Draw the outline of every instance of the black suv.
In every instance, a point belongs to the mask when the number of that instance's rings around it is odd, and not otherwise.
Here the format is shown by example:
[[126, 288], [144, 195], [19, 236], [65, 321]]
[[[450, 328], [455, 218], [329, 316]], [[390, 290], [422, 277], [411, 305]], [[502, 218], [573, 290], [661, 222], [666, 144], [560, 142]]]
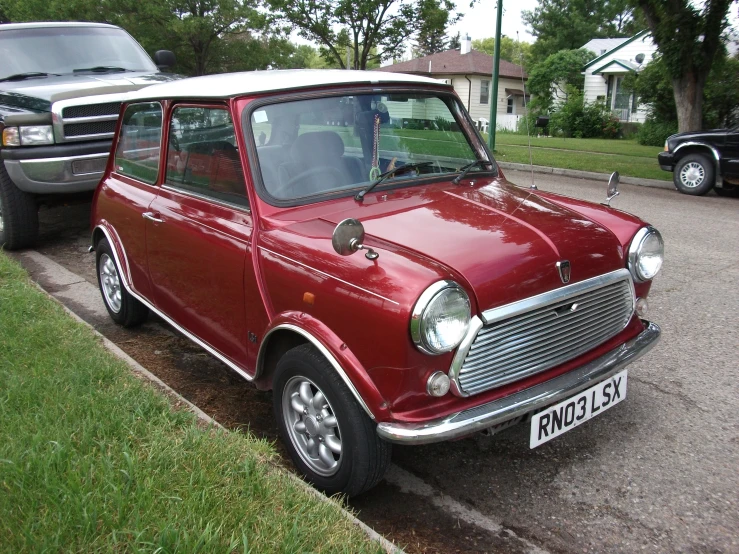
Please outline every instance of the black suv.
[[0, 181], [0, 245], [14, 250], [32, 245], [38, 235], [38, 207], [40, 203], [52, 204], [72, 194], [95, 190], [105, 168], [122, 101], [128, 92], [177, 77], [158, 71], [175, 63], [173, 53], [163, 50], [156, 53], [154, 63], [140, 45], [123, 29], [106, 23], [29, 23], [0, 25]]
[[720, 196], [736, 196], [739, 191], [739, 125], [730, 129], [726, 129], [679, 133], [669, 137], [665, 143], [665, 151], [658, 154], [658, 161], [663, 170], [672, 171], [674, 183], [680, 192], [692, 195], [704, 195], [713, 188]]

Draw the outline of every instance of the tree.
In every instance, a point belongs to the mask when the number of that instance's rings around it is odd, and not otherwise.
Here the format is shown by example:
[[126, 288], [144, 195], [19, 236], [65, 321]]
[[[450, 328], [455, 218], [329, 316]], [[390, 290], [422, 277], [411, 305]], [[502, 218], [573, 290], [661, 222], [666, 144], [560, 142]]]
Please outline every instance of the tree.
[[653, 39], [662, 57], [665, 68], [671, 80], [677, 113], [678, 129], [681, 132], [701, 129], [703, 114], [704, 91], [707, 79], [716, 57], [724, 49], [721, 37], [728, 24], [727, 19], [728, 10], [734, 0], [707, 0], [699, 9], [689, 0], [671, 0], [667, 2], [660, 0], [630, 0], [640, 7], [648, 24]]
[[453, 37], [449, 37], [448, 42], [448, 49], [460, 49], [461, 45], [461, 41], [460, 32], [456, 32], [458, 33], [454, 36]]
[[[506, 36], [501, 36], [501, 59], [517, 64], [522, 65], [526, 70], [530, 66], [532, 45], [530, 43], [518, 41]], [[495, 47], [495, 37], [489, 37], [487, 38], [473, 40], [472, 45], [474, 49], [485, 53], [492, 56], [494, 55]], [[523, 65], [521, 59], [523, 57]]]
[[539, 6], [532, 11], [522, 11], [522, 18], [530, 28], [530, 32], [537, 39], [532, 48], [533, 61], [538, 62], [561, 50], [573, 50], [581, 47], [592, 38], [611, 38], [631, 36], [643, 28], [640, 13], [626, 0], [539, 0]]
[[450, 11], [448, 6], [443, 5], [441, 0], [421, 0], [420, 12], [421, 22], [416, 41], [414, 52], [419, 57], [425, 56], [446, 50], [448, 41], [446, 37], [446, 30], [448, 26], [454, 23], [458, 20], [459, 16], [454, 17], [450, 17]]
[[[301, 37], [316, 42], [324, 49], [326, 54], [345, 69], [346, 45], [352, 52], [352, 68], [365, 70], [371, 62], [401, 57], [406, 41], [420, 31], [424, 25], [422, 18], [424, 9], [428, 9], [429, 0], [267, 0], [268, 5], [285, 21], [297, 28]], [[453, 0], [439, 0], [439, 8], [451, 12], [454, 8]], [[426, 32], [432, 30], [434, 23], [426, 24]]]
[[576, 50], [564, 50], [548, 56], [544, 61], [534, 66], [530, 72], [527, 85], [530, 93], [535, 96], [536, 102], [532, 109], [538, 108], [539, 111], [549, 111], [554, 104], [566, 101], [573, 90], [578, 91], [581, 95], [584, 85], [584, 76], [581, 68], [596, 56], [593, 52], [582, 49]]

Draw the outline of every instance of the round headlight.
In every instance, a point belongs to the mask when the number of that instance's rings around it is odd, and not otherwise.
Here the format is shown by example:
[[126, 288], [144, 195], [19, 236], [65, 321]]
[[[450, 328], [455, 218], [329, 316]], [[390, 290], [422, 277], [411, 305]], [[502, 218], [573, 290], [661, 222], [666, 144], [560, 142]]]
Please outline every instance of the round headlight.
[[411, 320], [411, 334], [414, 342], [421, 351], [430, 354], [439, 354], [451, 351], [459, 345], [467, 332], [471, 316], [470, 301], [465, 291], [452, 281], [440, 281], [427, 288], [419, 299], [414, 308]]
[[659, 232], [652, 227], [646, 227], [639, 230], [634, 237], [629, 248], [628, 257], [628, 265], [634, 279], [638, 282], [642, 282], [653, 279], [659, 271], [663, 263], [664, 251], [664, 245], [663, 240]]

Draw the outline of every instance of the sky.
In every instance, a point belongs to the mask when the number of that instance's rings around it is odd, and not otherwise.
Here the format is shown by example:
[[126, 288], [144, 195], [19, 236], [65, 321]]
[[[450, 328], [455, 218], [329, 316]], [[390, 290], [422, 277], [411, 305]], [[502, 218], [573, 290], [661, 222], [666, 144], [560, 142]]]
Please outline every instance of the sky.
[[[457, 0], [457, 10], [464, 14], [463, 18], [451, 28], [449, 34], [453, 36], [459, 31], [463, 38], [467, 33], [473, 40], [495, 36], [496, 0], [478, 0], [473, 8], [469, 8], [469, 2], [464, 0]], [[503, 9], [502, 34], [516, 40], [516, 31], [521, 41], [533, 42], [534, 38], [529, 34], [521, 17], [521, 10], [533, 10], [538, 4], [538, 0], [503, 0]]]

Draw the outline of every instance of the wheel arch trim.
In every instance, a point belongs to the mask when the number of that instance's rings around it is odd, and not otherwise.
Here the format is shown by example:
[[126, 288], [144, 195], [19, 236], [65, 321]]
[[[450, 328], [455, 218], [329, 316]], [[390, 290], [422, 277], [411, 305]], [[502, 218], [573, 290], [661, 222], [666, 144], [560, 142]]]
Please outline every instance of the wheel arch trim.
[[714, 187], [723, 188], [723, 180], [720, 168], [720, 162], [721, 158], [720, 153], [716, 147], [702, 142], [692, 141], [688, 141], [678, 145], [672, 153], [675, 154], [684, 147], [697, 147], [711, 151], [714, 161]]
[[333, 354], [314, 334], [303, 328], [293, 323], [281, 323], [269, 329], [261, 341], [257, 358], [255, 378], [261, 376], [267, 348], [271, 336], [278, 331], [283, 330], [289, 331], [300, 335], [316, 348], [322, 356], [324, 356], [334, 369], [348, 388], [358, 403], [371, 419], [376, 420], [375, 416], [342, 366]]
[[[121, 275], [121, 280], [127, 292], [136, 299], [189, 339], [200, 346], [248, 381], [252, 381], [255, 377], [247, 372], [206, 342], [178, 324], [166, 314], [157, 308], [145, 298], [136, 292], [133, 288], [132, 283], [127, 280], [131, 277], [126, 274], [127, 269]], [[112, 229], [108, 229], [107, 225], [99, 224], [93, 230], [93, 238], [98, 229], [102, 231], [109, 243], [118, 268], [122, 268], [118, 250], [120, 250], [126, 261], [126, 269], [128, 266], [128, 262], [125, 250], [120, 240], [112, 241], [112, 233], [118, 234]]]

